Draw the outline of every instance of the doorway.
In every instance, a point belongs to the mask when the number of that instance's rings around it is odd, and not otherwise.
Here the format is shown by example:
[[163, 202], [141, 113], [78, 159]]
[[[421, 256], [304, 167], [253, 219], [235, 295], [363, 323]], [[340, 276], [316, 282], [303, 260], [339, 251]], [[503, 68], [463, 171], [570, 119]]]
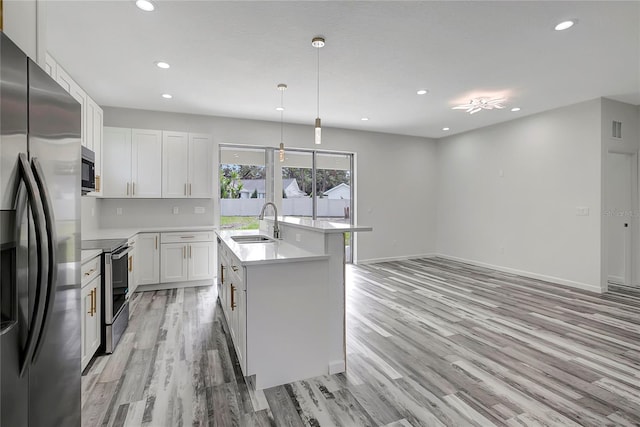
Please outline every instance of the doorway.
[[608, 152], [607, 159], [606, 215], [607, 237], [607, 279], [608, 285], [619, 286], [637, 286], [637, 267], [634, 262], [637, 251], [637, 205], [638, 201], [637, 192], [637, 153], [628, 153]]

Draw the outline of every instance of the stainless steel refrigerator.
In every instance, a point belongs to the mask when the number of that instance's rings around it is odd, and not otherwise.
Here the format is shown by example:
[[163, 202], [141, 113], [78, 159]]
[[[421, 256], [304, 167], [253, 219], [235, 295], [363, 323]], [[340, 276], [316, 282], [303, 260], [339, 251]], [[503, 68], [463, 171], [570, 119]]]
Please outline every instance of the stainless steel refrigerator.
[[80, 347], [81, 343], [80, 292], [80, 240], [81, 150], [80, 146], [81, 112], [80, 105], [15, 45], [5, 34], [0, 33], [0, 294], [1, 319], [0, 342], [0, 423], [1, 427], [80, 426]]

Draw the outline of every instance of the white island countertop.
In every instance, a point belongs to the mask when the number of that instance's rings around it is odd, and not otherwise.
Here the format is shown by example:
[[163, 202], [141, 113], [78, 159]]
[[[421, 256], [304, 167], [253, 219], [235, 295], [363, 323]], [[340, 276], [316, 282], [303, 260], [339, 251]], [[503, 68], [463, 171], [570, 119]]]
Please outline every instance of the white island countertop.
[[139, 233], [152, 233], [175, 232], [181, 232], [214, 231], [215, 227], [211, 225], [209, 226], [173, 226], [153, 227], [107, 228], [94, 230], [82, 234], [82, 240], [116, 239], [128, 239]]
[[216, 231], [216, 233], [224, 243], [233, 253], [238, 259], [242, 265], [254, 265], [278, 263], [299, 262], [321, 260], [329, 259], [329, 255], [317, 253], [313, 253], [300, 248], [284, 241], [272, 239], [268, 242], [262, 243], [239, 243], [233, 240], [232, 236], [266, 235], [258, 230], [229, 230], [227, 231]]
[[[327, 234], [332, 233], [358, 232], [363, 231], [371, 231], [374, 229], [369, 226], [365, 226], [353, 225], [346, 223], [335, 222], [327, 220], [306, 218], [307, 217], [300, 217], [278, 216], [278, 220], [280, 224], [285, 224], [293, 227], [310, 230]], [[273, 217], [265, 217], [266, 220], [272, 223], [274, 222]]]

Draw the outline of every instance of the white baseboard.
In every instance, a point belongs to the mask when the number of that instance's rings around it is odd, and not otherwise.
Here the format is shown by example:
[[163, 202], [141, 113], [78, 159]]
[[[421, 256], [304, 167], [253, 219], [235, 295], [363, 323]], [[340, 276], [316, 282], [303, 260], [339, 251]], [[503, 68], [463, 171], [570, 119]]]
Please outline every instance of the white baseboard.
[[146, 285], [140, 285], [136, 288], [136, 292], [154, 291], [161, 290], [175, 289], [184, 288], [204, 286], [213, 286], [214, 282], [211, 278], [208, 280], [198, 280], [182, 282], [163, 283]]
[[353, 263], [357, 265], [362, 265], [373, 264], [382, 262], [399, 261], [412, 259], [423, 258], [431, 258], [439, 255], [432, 253], [428, 253], [426, 254], [420, 254], [401, 256], [396, 257], [378, 258], [362, 260], [356, 260], [358, 261]]
[[598, 286], [569, 280], [537, 273], [505, 267], [478, 261], [461, 258], [443, 254], [436, 254], [437, 257], [470, 264], [495, 270], [518, 275], [534, 279], [542, 280], [579, 289], [601, 294], [607, 290]]
[[624, 283], [624, 278], [619, 276], [613, 276], [609, 275], [607, 280], [609, 281], [607, 282], [616, 285], [623, 285]]

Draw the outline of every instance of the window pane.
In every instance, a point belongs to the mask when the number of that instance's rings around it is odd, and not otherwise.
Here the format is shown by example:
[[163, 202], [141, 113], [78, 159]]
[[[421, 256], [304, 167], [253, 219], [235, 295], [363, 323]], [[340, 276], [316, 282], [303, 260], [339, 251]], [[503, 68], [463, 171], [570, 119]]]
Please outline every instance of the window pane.
[[280, 163], [281, 168], [282, 188], [282, 215], [301, 217], [313, 217], [313, 201], [310, 196], [312, 192], [312, 173], [313, 157], [311, 152], [294, 151], [288, 150], [285, 153], [285, 161]]
[[340, 222], [351, 223], [351, 213], [352, 209], [351, 202], [351, 189], [352, 185], [351, 176], [351, 154], [316, 153], [316, 183], [317, 205], [317, 219], [327, 219], [336, 222]]
[[259, 225], [257, 217], [268, 193], [268, 188], [265, 149], [244, 148], [220, 146], [220, 167], [219, 171], [220, 189], [220, 229], [257, 229]]

